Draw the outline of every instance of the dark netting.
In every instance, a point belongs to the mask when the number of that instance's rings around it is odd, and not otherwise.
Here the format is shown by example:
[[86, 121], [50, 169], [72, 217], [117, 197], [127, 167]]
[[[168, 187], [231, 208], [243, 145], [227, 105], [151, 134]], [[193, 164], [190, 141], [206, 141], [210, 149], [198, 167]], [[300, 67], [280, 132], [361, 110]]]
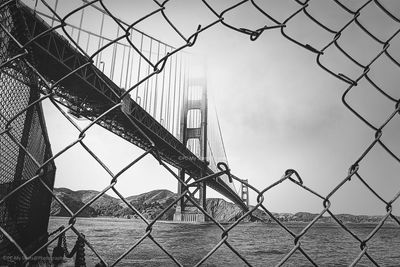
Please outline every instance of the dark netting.
[[[44, 191], [44, 187], [37, 181], [26, 183], [35, 175], [40, 174], [42, 180], [51, 188], [53, 187], [55, 168], [53, 163], [46, 165], [39, 173], [39, 167], [35, 164], [34, 160], [41, 164], [52, 156], [42, 112], [41, 104], [29, 107], [29, 105], [39, 98], [38, 79], [21, 59], [16, 59], [1, 68], [0, 79], [0, 132], [0, 197], [2, 201], [0, 205], [0, 225], [8, 234], [12, 236], [25, 251], [33, 252], [42, 244], [47, 241], [47, 226], [50, 206], [51, 196]], [[12, 21], [13, 16], [7, 6], [2, 12], [1, 21], [4, 27], [0, 29], [0, 34], [2, 38], [0, 59], [2, 64], [22, 51], [4, 31], [15, 32], [16, 28]], [[4, 233], [0, 233], [0, 255], [19, 255], [15, 248], [5, 236]]]

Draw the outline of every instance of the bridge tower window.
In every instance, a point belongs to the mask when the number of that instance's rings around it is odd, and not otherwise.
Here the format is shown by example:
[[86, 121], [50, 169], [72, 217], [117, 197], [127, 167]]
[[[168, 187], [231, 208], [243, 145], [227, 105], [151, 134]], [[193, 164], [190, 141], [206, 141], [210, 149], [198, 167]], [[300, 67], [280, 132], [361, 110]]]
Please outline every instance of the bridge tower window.
[[201, 157], [200, 152], [201, 152], [200, 141], [198, 138], [190, 138], [192, 139], [188, 139], [187, 144], [187, 148], [194, 154], [198, 157]]
[[187, 118], [187, 128], [200, 128], [201, 126], [201, 110], [199, 109], [192, 109], [188, 111]]

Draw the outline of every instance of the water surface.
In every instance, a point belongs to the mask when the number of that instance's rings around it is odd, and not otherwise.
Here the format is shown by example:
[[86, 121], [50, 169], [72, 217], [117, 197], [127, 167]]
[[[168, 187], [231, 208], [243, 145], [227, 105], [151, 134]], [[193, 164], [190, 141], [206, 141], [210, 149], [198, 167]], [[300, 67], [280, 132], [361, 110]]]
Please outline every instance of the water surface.
[[[252, 266], [275, 266], [294, 246], [293, 238], [276, 224], [242, 223], [229, 232], [229, 242]], [[153, 227], [151, 234], [155, 240], [185, 266], [193, 266], [203, 258], [221, 239], [222, 231], [215, 225], [181, 224], [158, 222]], [[78, 218], [75, 225], [78, 230], [85, 235], [87, 239], [108, 264], [112, 264], [126, 251], [145, 234], [146, 226], [142, 221], [116, 218]], [[301, 240], [302, 248], [319, 266], [349, 266], [360, 252], [360, 244], [353, 237], [338, 226], [333, 224], [317, 224], [311, 228]], [[368, 243], [370, 255], [382, 266], [400, 266], [400, 226], [387, 224]], [[120, 262], [118, 266], [177, 266], [151, 239], [147, 238]], [[241, 259], [232, 252], [226, 245], [222, 245], [202, 266], [246, 266]], [[376, 225], [369, 224], [354, 224], [348, 226], [361, 238], [366, 238]], [[283, 266], [312, 266], [302, 254], [296, 252]], [[67, 225], [68, 218], [50, 217], [49, 233], [61, 225]], [[93, 266], [99, 261], [91, 250], [86, 246], [86, 262], [88, 266]], [[294, 232], [298, 233], [308, 224], [304, 223], [289, 223], [288, 227]], [[72, 249], [77, 236], [70, 230], [67, 235], [68, 247]], [[357, 266], [375, 266], [365, 256]], [[72, 265], [74, 260], [69, 260], [66, 265]]]

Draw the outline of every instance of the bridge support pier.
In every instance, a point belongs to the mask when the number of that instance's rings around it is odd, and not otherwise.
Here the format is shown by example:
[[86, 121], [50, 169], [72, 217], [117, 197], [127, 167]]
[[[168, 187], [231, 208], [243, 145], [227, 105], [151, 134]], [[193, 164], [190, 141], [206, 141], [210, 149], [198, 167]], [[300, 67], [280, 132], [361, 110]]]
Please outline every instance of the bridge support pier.
[[[205, 222], [207, 219], [205, 215], [187, 199], [185, 197], [178, 202], [174, 216], [174, 221], [191, 222]], [[206, 182], [201, 182], [194, 191], [198, 193], [198, 200], [197, 204], [199, 204], [202, 208], [206, 209]], [[182, 183], [178, 183], [178, 194], [182, 194], [186, 189], [186, 188]], [[184, 177], [184, 172], [182, 169], [180, 172], [180, 178]]]
[[[203, 160], [206, 168], [208, 163], [207, 156], [207, 100], [206, 79], [201, 79], [191, 80], [183, 95], [184, 102], [182, 106], [181, 127], [181, 140], [194, 155]], [[174, 216], [174, 221], [195, 222], [205, 222], [207, 219], [203, 212], [201, 211], [185, 197], [178, 202]], [[200, 182], [193, 192], [193, 196], [198, 192], [198, 197], [193, 198], [205, 211], [207, 206], [206, 197], [206, 182]], [[187, 179], [185, 175], [185, 170], [181, 169], [179, 172], [180, 181], [194, 181], [191, 178]], [[180, 182], [178, 184], [178, 194], [182, 194], [187, 188]], [[206, 175], [206, 171], [204, 169], [202, 176]]]

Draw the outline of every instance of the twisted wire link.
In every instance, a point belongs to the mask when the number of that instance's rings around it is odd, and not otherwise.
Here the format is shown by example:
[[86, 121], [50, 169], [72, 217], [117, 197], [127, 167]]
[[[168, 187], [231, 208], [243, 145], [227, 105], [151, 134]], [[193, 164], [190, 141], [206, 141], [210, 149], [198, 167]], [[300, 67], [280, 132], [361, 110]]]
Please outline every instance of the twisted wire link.
[[[229, 233], [241, 222], [260, 209], [264, 212], [293, 238], [294, 244], [292, 248], [281, 260], [277, 266], [283, 265], [298, 251], [311, 265], [318, 266], [317, 259], [302, 246], [302, 239], [324, 214], [331, 216], [335, 222], [359, 243], [360, 251], [350, 266], [356, 265], [364, 256], [374, 265], [380, 265], [368, 251], [369, 243], [390, 217], [400, 226], [400, 221], [392, 212], [392, 205], [400, 198], [400, 191], [388, 201], [369, 185], [361, 174], [360, 164], [373, 148], [379, 144], [396, 162], [400, 163], [400, 158], [382, 139], [383, 133], [387, 125], [400, 114], [400, 100], [380, 86], [369, 74], [377, 60], [385, 56], [400, 69], [400, 63], [390, 51], [391, 43], [400, 31], [400, 27], [387, 39], [376, 36], [359, 20], [366, 8], [375, 5], [397, 24], [400, 20], [379, 0], [368, 0], [355, 11], [339, 0], [333, 0], [339, 9], [351, 17], [340, 29], [336, 30], [318, 20], [310, 10], [314, 0], [293, 1], [299, 8], [281, 22], [261, 6], [261, 1], [251, 0], [239, 1], [219, 12], [206, 0], [201, 1], [216, 19], [205, 26], [199, 25], [188, 37], [174, 24], [165, 11], [172, 0], [159, 1], [153, 0], [158, 8], [130, 24], [126, 24], [110, 11], [102, 0], [84, 1], [83, 5], [71, 11], [62, 17], [46, 1], [41, 0], [59, 23], [45, 31], [25, 39], [17, 36], [8, 22], [1, 19], [2, 43], [7, 42], [13, 49], [9, 55], [0, 57], [0, 68], [2, 75], [10, 75], [15, 77], [21, 66], [41, 82], [38, 91], [42, 94], [32, 98], [29, 104], [11, 114], [6, 114], [7, 111], [0, 110], [1, 127], [0, 136], [16, 147], [34, 166], [35, 174], [16, 186], [0, 200], [1, 206], [34, 183], [38, 183], [44, 191], [62, 206], [69, 215], [68, 224], [40, 246], [27, 251], [5, 227], [0, 226], [0, 233], [21, 256], [23, 263], [27, 263], [69, 230], [85, 243], [103, 265], [110, 266], [116, 265], [146, 240], [150, 240], [178, 266], [184, 266], [174, 255], [153, 236], [153, 226], [165, 214], [182, 199], [189, 201], [214, 224], [221, 230], [221, 239], [195, 266], [203, 265], [223, 244], [230, 249], [247, 267], [252, 265], [230, 242]], [[201, 33], [218, 24], [248, 36], [253, 42], [268, 31], [279, 29], [283, 37], [293, 43], [315, 54], [317, 65], [331, 75], [343, 82], [348, 86], [342, 96], [342, 102], [346, 108], [373, 131], [374, 139], [351, 165], [343, 180], [324, 197], [305, 185], [301, 177], [295, 170], [288, 169], [281, 179], [260, 191], [251, 185], [230, 175], [230, 170], [225, 166], [220, 172], [190, 181], [182, 181], [161, 156], [155, 143], [128, 115], [124, 101], [128, 95], [152, 77], [161, 73], [172, 56], [195, 44]], [[74, 75], [79, 76], [94, 65], [94, 58], [107, 48], [124, 39], [127, 41], [143, 61], [151, 67], [146, 76], [126, 90], [119, 90], [105, 83], [112, 95], [106, 97], [107, 101], [91, 119], [91, 123], [82, 129], [63, 109], [62, 82]], [[98, 251], [89, 238], [83, 235], [76, 225], [77, 217], [104, 194], [113, 191], [146, 225], [145, 233], [138, 239], [111, 264], [107, 262], [102, 251]], [[76, 146], [82, 147], [110, 177], [110, 184], [74, 213], [55, 193], [45, 178], [45, 171], [54, 164], [54, 160]], [[165, 169], [187, 189], [150, 221], [116, 189], [119, 177], [146, 157], [151, 157]], [[48, 100], [79, 133], [75, 139], [62, 149], [44, 160], [40, 160], [22, 141], [15, 126], [31, 109], [39, 107], [44, 100]], [[141, 155], [133, 159], [115, 174], [86, 143], [87, 133], [95, 124], [101, 124], [108, 120], [116, 112], [121, 112], [130, 124], [149, 144]], [[189, 189], [205, 181], [217, 180], [223, 174], [247, 186], [257, 195], [257, 204], [244, 213], [237, 221], [226, 227], [214, 219], [198, 202], [194, 195]], [[357, 179], [381, 202], [385, 205], [386, 213], [367, 237], [361, 238], [344, 223], [330, 210], [331, 200], [335, 193], [352, 180]], [[321, 200], [323, 205], [322, 211], [298, 233], [293, 232], [263, 204], [265, 195], [269, 190], [284, 182], [290, 182]], [[62, 29], [66, 39], [84, 56], [84, 61], [79, 63], [65, 75], [57, 80], [50, 80], [36, 69], [29, 45], [58, 29]], [[92, 54], [88, 54], [66, 29], [67, 19], [91, 6], [99, 8], [116, 23], [123, 34], [111, 40]], [[181, 46], [173, 49], [154, 61], [150, 54], [148, 58], [130, 38], [131, 30], [144, 21], [159, 14], [183, 42]], [[393, 104], [393, 111], [382, 124], [376, 126], [349, 104], [347, 99], [350, 92], [360, 85], [361, 81], [367, 82]], [[362, 63], [354, 56], [347, 52], [340, 42], [343, 34], [351, 26], [355, 26], [383, 48], [367, 63]], [[332, 39], [326, 44], [319, 48], [290, 35], [287, 30], [293, 20], [301, 15], [331, 35]], [[251, 4], [266, 20], [266, 25], [253, 29], [235, 26], [225, 19], [228, 13], [246, 4]], [[361, 70], [361, 75], [352, 78], [350, 74], [336, 72], [321, 61], [331, 47], [335, 47]], [[19, 0], [0, 1], [0, 11], [12, 10], [19, 6]], [[2, 45], [0, 53], [4, 50]]]

